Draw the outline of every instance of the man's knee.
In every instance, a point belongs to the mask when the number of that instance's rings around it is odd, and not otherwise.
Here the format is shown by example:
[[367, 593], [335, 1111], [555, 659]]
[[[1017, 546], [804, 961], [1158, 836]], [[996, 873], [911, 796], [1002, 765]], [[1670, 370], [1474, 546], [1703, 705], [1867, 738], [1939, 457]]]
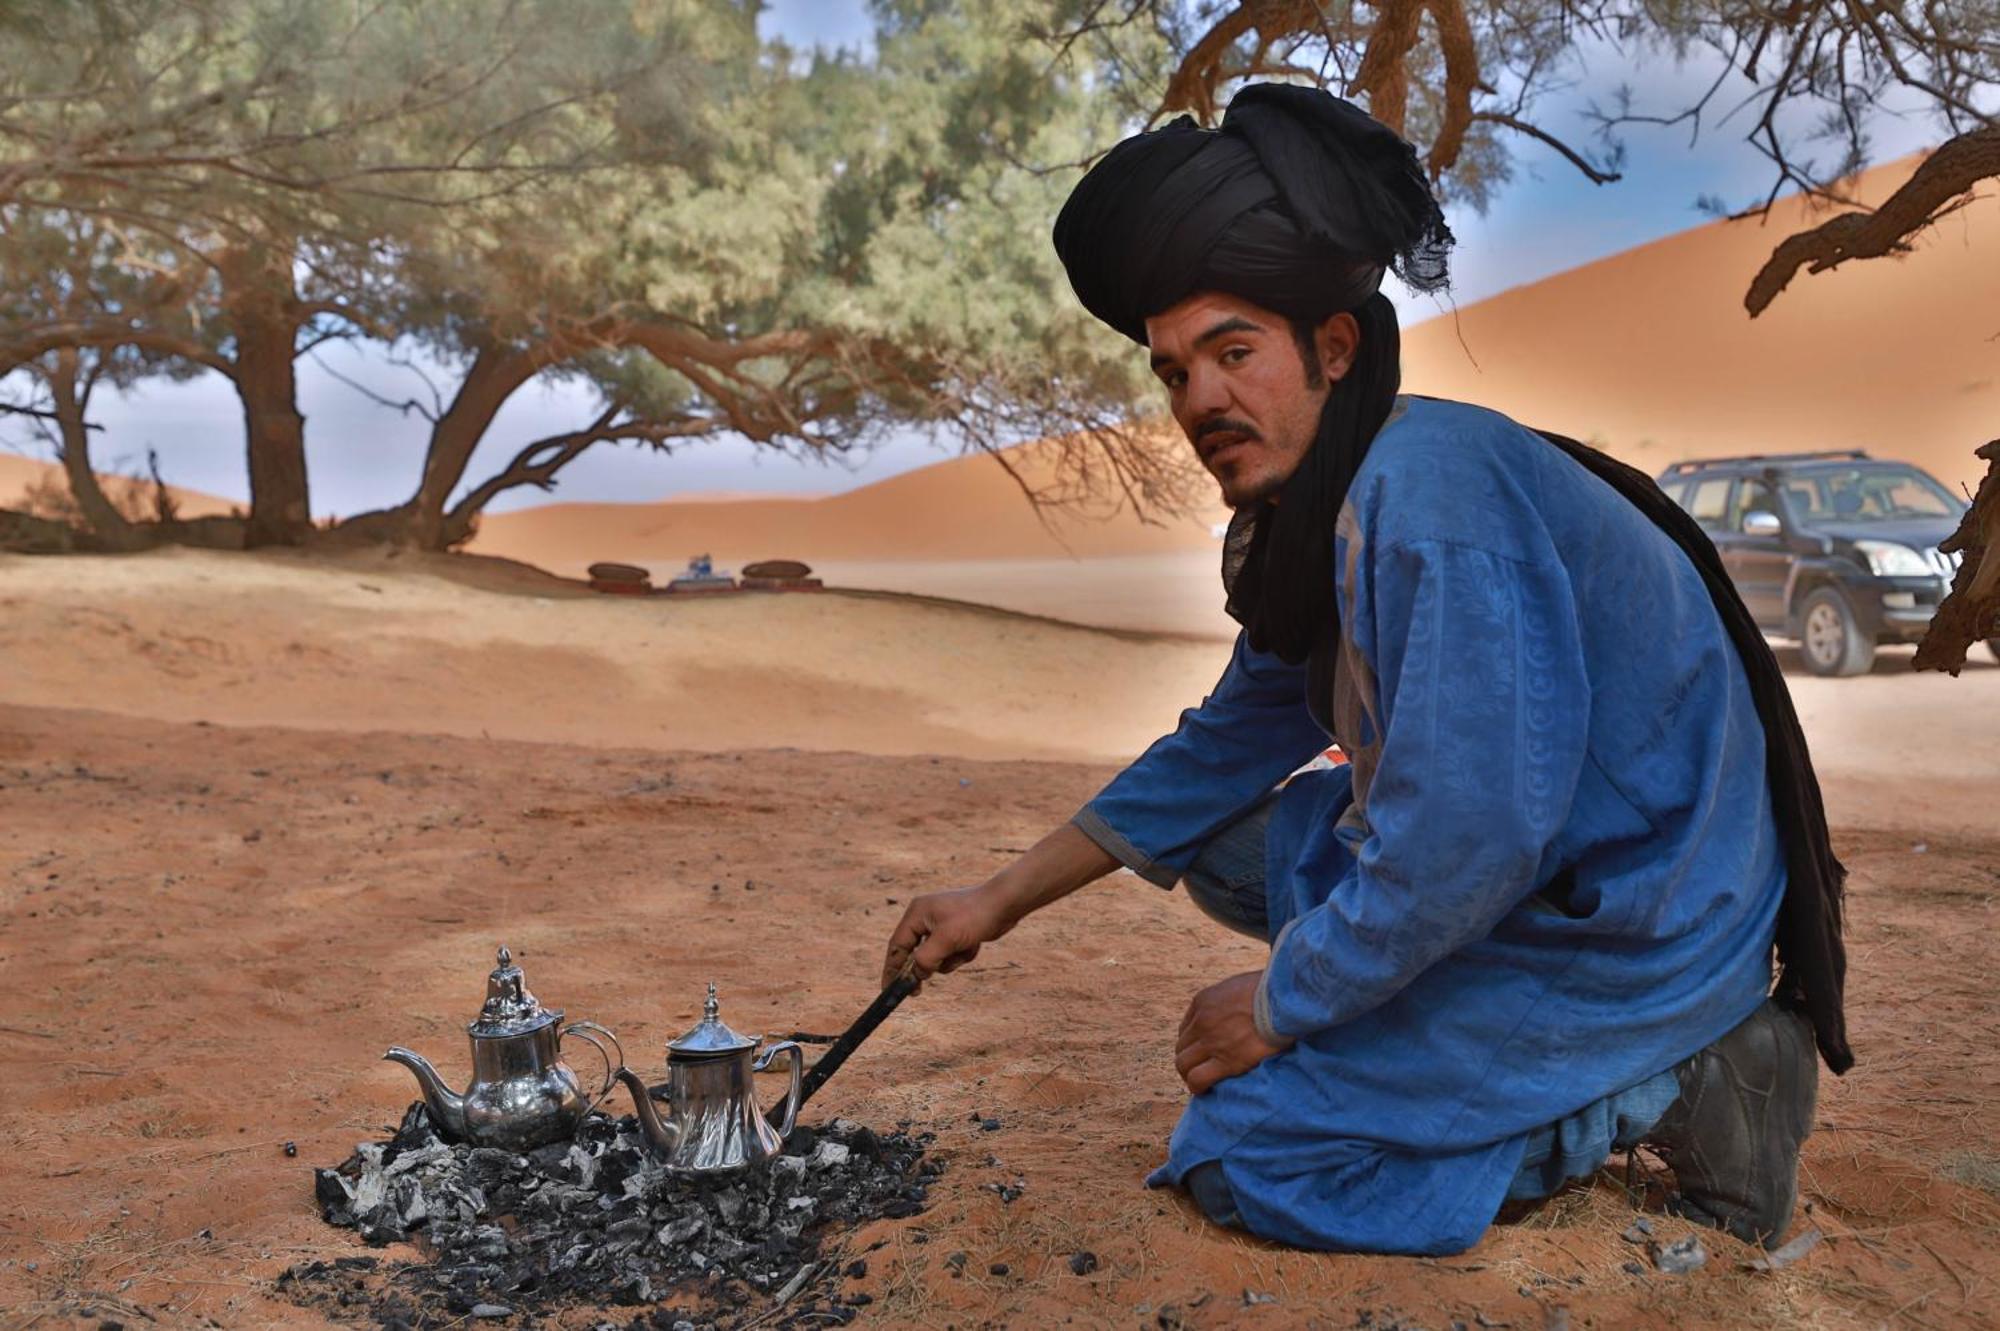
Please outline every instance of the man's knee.
[[1268, 940], [1267, 915], [1261, 880], [1248, 884], [1228, 880], [1191, 867], [1180, 882], [1189, 897], [1203, 914], [1232, 931], [1264, 941]]

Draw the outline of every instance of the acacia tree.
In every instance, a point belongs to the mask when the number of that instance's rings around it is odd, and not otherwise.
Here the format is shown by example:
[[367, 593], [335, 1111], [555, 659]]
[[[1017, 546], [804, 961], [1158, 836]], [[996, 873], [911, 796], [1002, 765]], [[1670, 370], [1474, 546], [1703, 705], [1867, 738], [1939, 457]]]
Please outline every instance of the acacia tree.
[[[296, 403], [295, 363], [302, 350], [326, 336], [394, 336], [402, 295], [392, 276], [402, 255], [487, 242], [518, 199], [612, 166], [644, 163], [699, 142], [694, 109], [682, 92], [697, 83], [709, 29], [743, 20], [744, 7], [657, 0], [592, 5], [592, 15], [552, 0], [396, 0], [362, 8], [237, 0], [107, 0], [94, 4], [8, 9], [0, 35], [10, 48], [0, 85], [0, 213], [13, 233], [57, 234], [85, 219], [125, 243], [93, 285], [102, 289], [148, 274], [153, 298], [138, 304], [100, 298], [86, 314], [47, 308], [0, 331], [0, 375], [60, 349], [134, 347], [224, 374], [243, 402], [252, 502], [246, 536], [250, 543], [297, 542], [311, 533], [303, 422]], [[15, 267], [60, 266], [57, 252], [13, 253]]]
[[[0, 371], [60, 348], [140, 347], [227, 375], [244, 401], [252, 486], [249, 543], [312, 539], [294, 363], [327, 337], [371, 338], [422, 351], [460, 376], [434, 406], [422, 481], [406, 502], [349, 521], [343, 534], [437, 547], [465, 538], [481, 505], [513, 484], [545, 484], [590, 445], [615, 438], [665, 443], [727, 431], [773, 447], [825, 451], [862, 445], [889, 422], [933, 423], [980, 447], [1060, 432], [1055, 483], [1031, 487], [1044, 499], [1098, 495], [1152, 509], [1177, 505], [1187, 475], [1127, 421], [1137, 377], [1129, 356], [1066, 301], [1044, 230], [1068, 181], [1017, 168], [1022, 159], [1079, 155], [1119, 129], [1076, 66], [1057, 68], [1021, 38], [1027, 0], [975, 8], [884, 4], [880, 57], [870, 64], [759, 48], [752, 5], [702, 0], [598, 5], [614, 32], [580, 40], [570, 11], [522, 3], [509, 11], [534, 34], [509, 33], [496, 54], [490, 7], [375, 6], [336, 42], [308, 43], [221, 0], [192, 8], [159, 2], [157, 15], [189, 17], [192, 46], [166, 45], [117, 87], [175, 76], [203, 88], [184, 64], [245, 65], [238, 88], [270, 102], [246, 123], [303, 126], [286, 136], [167, 134], [210, 147], [140, 154], [129, 132], [117, 175], [73, 126], [59, 131], [81, 146], [55, 152], [33, 135], [32, 171], [17, 164], [0, 217], [87, 217], [136, 240], [112, 265], [149, 273], [148, 300], [98, 298], [85, 318], [45, 310], [0, 329]], [[603, 399], [598, 419], [525, 449], [498, 475], [466, 488], [466, 465], [503, 404], [526, 382], [553, 374], [585, 378]], [[366, 77], [352, 90], [357, 49], [383, 56], [411, 43], [416, 23], [444, 23], [445, 44], [392, 86], [450, 85], [451, 96], [382, 92]], [[136, 113], [112, 97], [93, 57], [52, 81], [98, 89], [83, 101], [110, 122]], [[331, 69], [308, 63], [266, 75], [278, 51], [333, 52]], [[35, 102], [18, 94], [8, 112], [33, 118]]]
[[[123, 390], [148, 377], [191, 373], [195, 368], [141, 344], [106, 346], [59, 345], [23, 365], [19, 393], [0, 403], [0, 413], [31, 422], [34, 433], [50, 446], [62, 468], [76, 519], [105, 549], [129, 550], [147, 544], [148, 534], [135, 525], [130, 493], [114, 499], [102, 485], [91, 455], [89, 413], [99, 389]], [[163, 294], [150, 273], [112, 262], [126, 243], [88, 218], [69, 218], [66, 226], [51, 226], [46, 216], [11, 217], [0, 211], [0, 306], [9, 325], [49, 318], [72, 323], [90, 320], [108, 306], [134, 310], [152, 306]], [[155, 520], [172, 516], [156, 510]]]
[[[1036, 503], [1130, 505], [1143, 513], [1184, 508], [1193, 491], [1180, 455], [1132, 418], [1140, 381], [1134, 359], [1074, 306], [1045, 234], [1071, 178], [1022, 169], [1023, 161], [1077, 156], [1120, 129], [1117, 109], [1088, 94], [1091, 52], [1052, 67], [1047, 52], [1021, 40], [1034, 3], [979, 6], [879, 5], [878, 53], [870, 63], [821, 54], [802, 62], [781, 48], [739, 65], [723, 128], [697, 168], [626, 174], [601, 192], [541, 196], [536, 214], [513, 217], [510, 244], [403, 274], [411, 288], [431, 292], [429, 309], [406, 324], [415, 343], [462, 375], [449, 399], [394, 403], [431, 419], [431, 436], [420, 486], [405, 503], [345, 523], [350, 533], [435, 547], [465, 540], [480, 507], [515, 484], [552, 485], [558, 470], [597, 442], [632, 438], [659, 446], [728, 432], [772, 448], [824, 454], [864, 446], [889, 424], [933, 425], [1009, 464], [1000, 446], [1028, 438], [1052, 438], [1039, 475], [1016, 478]], [[499, 474], [465, 490], [467, 462], [507, 398], [537, 376], [580, 377], [597, 388], [605, 410], [585, 428], [528, 444]]]
[[[1773, 165], [1771, 192], [1751, 212], [1762, 215], [1787, 187], [1844, 212], [1780, 241], [1744, 296], [1752, 317], [1768, 306], [1802, 267], [1816, 273], [1852, 260], [1904, 253], [1914, 237], [1969, 200], [1979, 182], [2000, 176], [2000, 18], [1990, 0], [1880, 0], [1844, 4], [1815, 0], [1527, 0], [1256, 0], [1191, 4], [1186, 0], [1062, 0], [1045, 35], [1057, 44], [1118, 27], [1148, 26], [1174, 53], [1164, 71], [1138, 71], [1131, 103], [1150, 121], [1181, 111], [1211, 123], [1241, 81], [1275, 77], [1315, 82], [1363, 103], [1373, 115], [1419, 144], [1434, 181], [1476, 203], [1507, 168], [1509, 138], [1539, 141], [1600, 185], [1620, 178], [1618, 130], [1633, 124], [1686, 125], [1698, 133], [1731, 73], [1751, 83], [1747, 137]], [[1598, 115], [1598, 150], [1567, 143], [1532, 119], [1533, 108], [1559, 75], [1581, 67], [1577, 43], [1586, 37], [1643, 56], [1710, 52], [1720, 68], [1714, 84], [1690, 106], [1657, 108], [1638, 105], [1628, 96]], [[1904, 185], [1874, 209], [1860, 207], [1842, 184], [1867, 162], [1868, 129], [1893, 93], [1929, 108], [1948, 136]], [[1834, 145], [1831, 157], [1812, 155], [1815, 144]]]
[[[66, 347], [50, 352], [29, 366], [29, 390], [12, 401], [0, 401], [0, 415], [28, 419], [35, 435], [50, 446], [62, 468], [69, 501], [78, 522], [103, 549], [134, 550], [148, 542], [131, 515], [110, 496], [92, 464], [88, 436], [97, 428], [88, 419], [93, 396], [100, 386], [133, 379], [130, 351], [92, 352]], [[155, 515], [171, 521], [171, 513]]]

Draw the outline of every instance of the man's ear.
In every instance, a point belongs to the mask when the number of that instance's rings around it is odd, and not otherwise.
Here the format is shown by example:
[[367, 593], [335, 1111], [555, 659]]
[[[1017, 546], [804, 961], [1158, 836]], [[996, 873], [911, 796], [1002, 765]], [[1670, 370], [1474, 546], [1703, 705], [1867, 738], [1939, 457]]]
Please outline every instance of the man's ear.
[[1358, 351], [1360, 336], [1358, 322], [1352, 313], [1342, 312], [1329, 317], [1316, 327], [1314, 339], [1315, 351], [1319, 366], [1329, 382], [1338, 382], [1350, 371]]

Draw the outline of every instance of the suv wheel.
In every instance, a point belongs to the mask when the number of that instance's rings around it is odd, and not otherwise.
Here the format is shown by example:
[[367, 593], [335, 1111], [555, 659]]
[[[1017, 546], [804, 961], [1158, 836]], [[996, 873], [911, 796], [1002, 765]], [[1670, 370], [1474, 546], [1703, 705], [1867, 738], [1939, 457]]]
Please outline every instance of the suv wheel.
[[1860, 631], [1849, 603], [1839, 591], [1829, 586], [1812, 591], [1805, 601], [1800, 614], [1802, 653], [1807, 669], [1815, 675], [1826, 677], [1854, 676], [1867, 673], [1872, 667], [1876, 647]]

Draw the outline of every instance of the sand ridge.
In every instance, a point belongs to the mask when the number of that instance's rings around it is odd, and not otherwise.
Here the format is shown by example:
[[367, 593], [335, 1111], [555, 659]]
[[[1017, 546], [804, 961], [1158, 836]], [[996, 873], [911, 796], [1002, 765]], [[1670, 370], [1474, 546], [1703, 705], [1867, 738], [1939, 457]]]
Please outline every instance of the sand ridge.
[[[1750, 280], [1781, 237], [1825, 220], [1826, 213], [1795, 197], [1777, 202], [1768, 220], [1718, 221], [1528, 284], [1413, 327], [1405, 334], [1405, 390], [1478, 402], [1528, 423], [1593, 441], [1652, 475], [1679, 458], [1849, 448], [1916, 463], [1957, 491], [1985, 473], [1972, 451], [1992, 437], [2000, 417], [2000, 375], [1995, 374], [1994, 339], [2000, 327], [2000, 197], [1977, 198], [1914, 241], [1909, 256], [1848, 264], [1817, 276], [1801, 272], [1767, 311], [1752, 320], [1741, 303]], [[1909, 175], [1918, 159], [1910, 157], [1869, 170], [1854, 184], [1857, 198], [1878, 202]]]
[[[608, 598], [531, 567], [489, 558], [368, 552], [239, 554], [170, 548], [129, 556], [0, 557], [0, 700], [40, 706], [80, 706], [169, 721], [419, 733], [586, 744], [711, 750], [790, 749], [1127, 762], [1200, 700], [1227, 664], [1229, 640], [1086, 627], [972, 605], [895, 594], [740, 594], [717, 598]], [[1989, 816], [1977, 799], [2000, 775], [2000, 668], [1978, 651], [1961, 678], [1909, 672], [1909, 648], [1884, 649], [1871, 676], [1830, 681], [1805, 674], [1793, 648], [1778, 651], [1819, 767], [1879, 793], [1836, 812], [1854, 820], [1975, 825]]]
[[1101, 632], [969, 606], [833, 593], [685, 599], [600, 597], [529, 568], [444, 556], [237, 554], [168, 548], [130, 557], [0, 558], [0, 652], [10, 664], [0, 697], [40, 705], [97, 707], [166, 719], [700, 749], [802, 747], [873, 752], [1088, 758], [1139, 752], [1221, 673], [1229, 643]]

